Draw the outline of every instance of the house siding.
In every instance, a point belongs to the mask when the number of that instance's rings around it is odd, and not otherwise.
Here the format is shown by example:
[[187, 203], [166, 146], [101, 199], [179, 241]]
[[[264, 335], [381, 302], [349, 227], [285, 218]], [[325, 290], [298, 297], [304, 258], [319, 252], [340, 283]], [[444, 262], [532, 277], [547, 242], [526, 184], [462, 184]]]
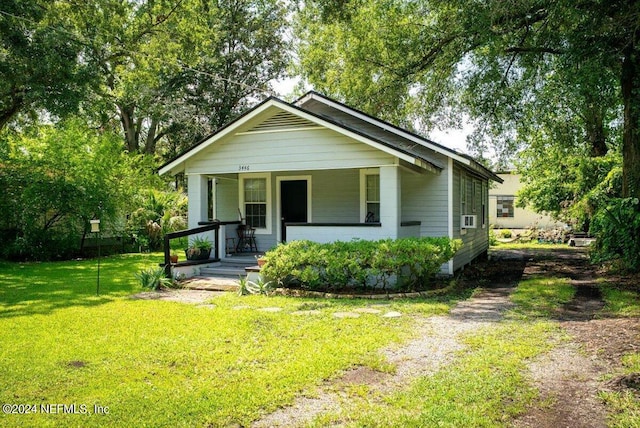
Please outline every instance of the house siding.
[[447, 175], [445, 171], [439, 174], [417, 174], [406, 171], [402, 171], [402, 221], [421, 221], [420, 236], [440, 237], [447, 236], [448, 231], [447, 208]]
[[324, 223], [328, 222], [351, 223], [359, 222], [359, 212], [360, 208], [359, 203], [359, 169], [347, 169], [345, 170], [323, 171], [315, 171], [311, 173], [313, 182], [312, 191], [312, 216], [313, 222]]
[[263, 133], [235, 134], [220, 140], [202, 152], [197, 158], [187, 161], [186, 172], [194, 174], [249, 172], [319, 170], [324, 169], [338, 169], [360, 167], [372, 167], [394, 163], [394, 157], [377, 149], [328, 129], [308, 129], [302, 130]]
[[[311, 189], [312, 221], [318, 223], [358, 223], [360, 214], [360, 198], [359, 169], [347, 169], [343, 170], [322, 171], [275, 172], [271, 173], [271, 200], [269, 206], [272, 221], [270, 234], [257, 234], [256, 239], [259, 251], [265, 251], [275, 246], [279, 239], [279, 228], [277, 191], [278, 177], [309, 176], [312, 184]], [[223, 221], [233, 221], [238, 219], [239, 195], [239, 174], [226, 174], [218, 176], [215, 200], [215, 211], [219, 219]]]
[[[454, 258], [453, 267], [454, 271], [463, 267], [488, 250], [489, 240], [488, 223], [483, 229], [482, 220], [482, 199], [485, 198], [485, 210], [488, 209], [488, 200], [486, 200], [486, 194], [482, 196], [482, 184], [483, 180], [475, 178], [458, 166], [454, 167], [453, 186], [454, 187], [453, 210], [454, 238], [463, 240], [463, 245]], [[476, 215], [477, 219], [476, 228], [461, 229], [461, 217], [462, 199], [461, 182], [463, 176], [466, 182], [466, 191], [468, 192], [467, 207], [465, 214]], [[475, 197], [472, 196], [474, 188], [473, 183], [475, 179], [476, 184], [475, 189]]]
[[237, 175], [232, 175], [228, 176], [220, 177], [216, 180], [216, 187], [214, 199], [214, 217], [222, 221], [234, 221], [239, 219], [238, 209], [239, 205], [238, 184], [238, 180]]

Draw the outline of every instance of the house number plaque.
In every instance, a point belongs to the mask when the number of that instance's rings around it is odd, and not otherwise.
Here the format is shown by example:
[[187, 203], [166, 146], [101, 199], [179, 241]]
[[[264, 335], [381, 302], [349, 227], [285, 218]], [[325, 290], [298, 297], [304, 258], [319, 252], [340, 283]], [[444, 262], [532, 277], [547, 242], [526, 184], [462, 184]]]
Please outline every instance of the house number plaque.
[[248, 171], [250, 170], [250, 166], [248, 165], [239, 165], [239, 171]]

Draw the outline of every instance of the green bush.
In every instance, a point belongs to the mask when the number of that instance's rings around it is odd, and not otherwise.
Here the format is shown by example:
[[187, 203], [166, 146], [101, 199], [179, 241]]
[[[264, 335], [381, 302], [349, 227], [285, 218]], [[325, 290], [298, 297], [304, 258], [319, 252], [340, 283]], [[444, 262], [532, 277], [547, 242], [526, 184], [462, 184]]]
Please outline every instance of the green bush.
[[623, 199], [612, 199], [607, 206], [598, 210], [591, 222], [590, 233], [597, 238], [591, 252], [592, 261], [596, 262], [611, 261], [615, 260], [620, 262], [622, 269], [630, 271], [640, 271], [640, 206], [638, 198], [627, 198]]
[[490, 227], [489, 232], [489, 245], [491, 246], [495, 246], [499, 244], [495, 230], [494, 231], [493, 227]]
[[500, 238], [507, 239], [511, 238], [512, 236], [512, 231], [508, 229], [503, 229], [499, 231], [499, 234]]
[[151, 268], [143, 270], [133, 275], [138, 279], [140, 283], [143, 288], [147, 288], [153, 290], [158, 290], [166, 288], [170, 288], [175, 284], [171, 278], [167, 278], [163, 267], [159, 267], [155, 268]]
[[459, 240], [452, 240], [448, 238], [403, 238], [395, 240], [388, 239], [377, 241], [354, 240], [349, 242], [338, 242], [323, 244], [306, 241], [294, 241], [279, 245], [265, 255], [267, 261], [262, 270], [264, 276], [284, 287], [298, 287], [314, 290], [337, 290], [349, 288], [372, 288], [412, 290], [422, 288], [439, 272], [441, 265], [451, 259], [463, 243]]

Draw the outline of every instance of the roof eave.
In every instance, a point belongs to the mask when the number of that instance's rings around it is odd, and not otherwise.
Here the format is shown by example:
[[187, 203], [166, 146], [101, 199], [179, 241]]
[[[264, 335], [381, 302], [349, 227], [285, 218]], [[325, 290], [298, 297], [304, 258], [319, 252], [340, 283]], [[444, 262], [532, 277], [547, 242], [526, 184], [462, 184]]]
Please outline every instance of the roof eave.
[[292, 104], [300, 108], [305, 103], [310, 100], [316, 100], [358, 118], [366, 121], [387, 131], [394, 133], [431, 149], [439, 153], [449, 157], [475, 171], [486, 178], [502, 184], [503, 180], [490, 170], [478, 162], [470, 158], [451, 149], [408, 131], [402, 129], [394, 125], [376, 118], [368, 114], [348, 106], [338, 101], [334, 100], [314, 91], [310, 91], [297, 99]]
[[174, 175], [184, 170], [186, 161], [208, 147], [216, 141], [232, 132], [244, 123], [272, 106], [276, 106], [293, 114], [300, 115], [311, 121], [371, 146], [377, 149], [431, 172], [441, 172], [442, 167], [428, 160], [389, 146], [386, 142], [380, 141], [337, 123], [315, 114], [300, 107], [286, 102], [274, 97], [270, 97], [260, 104], [226, 125], [215, 133], [210, 135], [202, 140], [191, 148], [165, 164], [158, 169], [160, 176], [169, 173]]

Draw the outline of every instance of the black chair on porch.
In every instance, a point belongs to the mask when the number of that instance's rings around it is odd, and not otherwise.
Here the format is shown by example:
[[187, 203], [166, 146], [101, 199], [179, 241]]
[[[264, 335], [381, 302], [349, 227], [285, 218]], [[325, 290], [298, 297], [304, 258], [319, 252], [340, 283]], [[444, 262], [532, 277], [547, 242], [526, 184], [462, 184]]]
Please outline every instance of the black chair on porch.
[[251, 228], [249, 225], [241, 225], [237, 227], [238, 242], [236, 248], [236, 252], [258, 252], [257, 244], [255, 236], [255, 228]]

